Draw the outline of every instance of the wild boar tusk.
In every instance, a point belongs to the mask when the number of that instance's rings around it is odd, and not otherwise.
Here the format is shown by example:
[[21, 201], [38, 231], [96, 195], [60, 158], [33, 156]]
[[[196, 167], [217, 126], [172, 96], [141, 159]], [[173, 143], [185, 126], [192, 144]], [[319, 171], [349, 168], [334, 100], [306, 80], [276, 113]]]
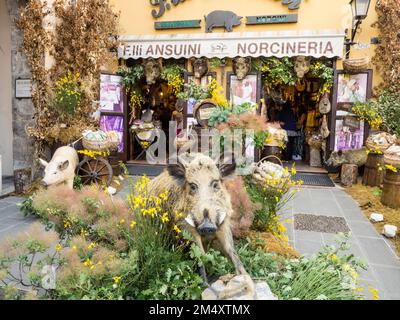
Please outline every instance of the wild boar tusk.
[[185, 220], [190, 226], [195, 227], [195, 223], [192, 216], [190, 215], [188, 215], [185, 219]]
[[218, 225], [220, 225], [224, 222], [226, 215], [226, 213], [224, 212], [219, 212], [221, 213], [217, 216], [219, 217]]

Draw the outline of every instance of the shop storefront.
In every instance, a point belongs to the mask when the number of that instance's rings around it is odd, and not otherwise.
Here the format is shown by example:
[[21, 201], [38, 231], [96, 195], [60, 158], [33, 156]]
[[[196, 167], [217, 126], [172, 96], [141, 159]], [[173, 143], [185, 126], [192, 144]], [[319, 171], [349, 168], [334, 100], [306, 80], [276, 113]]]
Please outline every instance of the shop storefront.
[[[289, 152], [286, 156], [286, 160], [310, 161], [310, 138], [323, 139], [314, 143], [323, 149], [323, 159], [333, 150], [359, 149], [363, 146], [368, 128], [364, 123], [354, 120], [349, 111], [350, 106], [357, 101], [364, 101], [371, 96], [373, 70], [347, 72], [342, 70], [342, 60], [345, 55], [345, 22], [350, 10], [346, 0], [342, 4], [323, 1], [309, 3], [293, 2], [288, 6], [275, 1], [254, 1], [254, 5], [244, 6], [240, 0], [209, 4], [196, 1], [181, 2], [177, 1], [152, 1], [133, 6], [115, 0], [115, 6], [121, 10], [121, 22], [124, 32], [120, 36], [121, 45], [118, 50], [119, 65], [130, 70], [130, 76], [134, 75], [133, 70], [143, 70], [134, 87], [126, 91], [126, 77], [117, 72], [102, 75], [102, 90], [103, 102], [101, 122], [102, 129], [119, 131], [123, 138], [119, 150], [123, 159], [129, 163], [145, 161], [144, 153], [151, 142], [147, 141], [145, 133], [136, 134], [131, 128], [149, 121], [149, 128], [161, 128], [167, 132], [169, 121], [177, 120], [178, 130], [202, 127], [196, 114], [196, 102], [190, 100], [183, 103], [162, 70], [176, 67], [183, 71], [186, 85], [192, 82], [206, 86], [213, 78], [221, 86], [230, 105], [249, 103], [257, 105], [259, 113], [263, 112], [271, 124], [284, 123], [284, 108], [291, 108], [297, 123], [293, 131], [302, 131], [301, 135], [289, 138]], [[372, 46], [366, 46], [355, 54], [371, 55]], [[290, 79], [286, 79], [289, 67], [294, 69], [290, 73]], [[128, 11], [135, 23], [128, 19]]]

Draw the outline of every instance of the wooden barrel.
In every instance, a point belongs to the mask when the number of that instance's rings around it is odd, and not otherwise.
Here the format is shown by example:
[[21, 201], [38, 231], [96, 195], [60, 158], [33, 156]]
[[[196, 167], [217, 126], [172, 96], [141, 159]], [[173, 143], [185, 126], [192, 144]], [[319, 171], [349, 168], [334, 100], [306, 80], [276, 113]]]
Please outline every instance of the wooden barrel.
[[[264, 147], [261, 153], [261, 157], [259, 158], [264, 158], [269, 156], [274, 156], [282, 160], [283, 156], [282, 148], [277, 146], [264, 146]], [[278, 164], [280, 164], [278, 160], [279, 159], [273, 159], [275, 158], [271, 157], [268, 161]]]
[[350, 187], [354, 184], [357, 184], [358, 172], [358, 166], [354, 164], [343, 164], [341, 168], [341, 181], [342, 185], [346, 187]]
[[395, 209], [400, 208], [400, 170], [397, 171], [399, 172], [394, 172], [390, 170], [386, 170], [386, 173], [384, 177], [383, 184], [383, 190], [381, 200], [382, 204]]
[[362, 181], [362, 184], [367, 186], [376, 187], [374, 186], [379, 186], [383, 183], [384, 175], [384, 170], [378, 171], [379, 166], [384, 166], [384, 161], [383, 154], [379, 154], [371, 153], [368, 156], [367, 161], [365, 165], [364, 173]]
[[111, 152], [108, 158], [108, 160], [112, 168], [113, 172], [113, 176], [117, 176], [121, 174], [120, 158], [117, 152]]

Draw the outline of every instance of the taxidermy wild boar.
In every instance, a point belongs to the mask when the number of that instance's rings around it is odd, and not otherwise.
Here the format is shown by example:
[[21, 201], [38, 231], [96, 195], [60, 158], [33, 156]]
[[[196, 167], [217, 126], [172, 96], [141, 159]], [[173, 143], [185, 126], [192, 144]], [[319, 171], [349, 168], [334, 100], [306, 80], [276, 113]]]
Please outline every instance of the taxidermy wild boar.
[[311, 64], [310, 59], [309, 57], [302, 56], [298, 56], [295, 61], [294, 67], [297, 77], [301, 79], [309, 72]]
[[148, 85], [154, 84], [161, 74], [161, 67], [160, 63], [156, 60], [152, 58], [148, 58], [150, 59], [145, 60], [143, 64], [146, 81]]
[[45, 175], [42, 181], [45, 186], [56, 185], [65, 182], [72, 190], [75, 173], [75, 169], [78, 164], [79, 160], [77, 152], [74, 148], [68, 146], [64, 146], [57, 149], [49, 163], [43, 159], [39, 159], [40, 163], [44, 166], [45, 170]]
[[326, 165], [334, 167], [342, 166], [340, 165], [344, 164], [354, 164], [360, 167], [366, 164], [367, 159], [367, 155], [366, 148], [356, 150], [338, 151], [333, 152], [330, 157], [326, 162]]
[[[167, 170], [150, 182], [150, 192], [155, 195], [161, 194], [167, 190], [169, 195], [168, 204], [168, 208], [170, 212], [182, 212], [183, 216], [175, 222], [180, 224], [191, 233], [196, 243], [204, 254], [204, 246], [206, 242], [212, 242], [217, 240], [225, 254], [231, 259], [235, 267], [237, 274], [242, 274], [248, 276], [248, 285], [247, 287], [250, 291], [254, 289], [252, 281], [235, 251], [231, 228], [231, 219], [233, 212], [230, 196], [227, 190], [223, 184], [223, 180], [229, 176], [234, 174], [236, 168], [236, 164], [224, 164], [218, 165], [214, 160], [207, 156], [199, 153], [193, 153], [180, 156], [177, 163], [169, 165]], [[207, 282], [206, 272], [203, 266], [200, 271], [205, 282]]]
[[195, 59], [193, 63], [193, 67], [194, 75], [196, 79], [200, 79], [208, 73], [208, 68], [207, 59], [203, 58], [197, 58], [199, 59]]
[[233, 60], [233, 70], [238, 79], [238, 80], [242, 80], [250, 73], [251, 69], [251, 58], [249, 57], [238, 57]]
[[226, 31], [231, 32], [233, 31], [233, 27], [235, 26], [239, 26], [241, 23], [241, 19], [244, 17], [237, 16], [234, 12], [230, 11], [227, 11], [217, 10], [210, 13], [206, 16], [205, 15], [206, 27], [206, 33], [211, 33], [213, 28], [216, 27], [225, 27]]

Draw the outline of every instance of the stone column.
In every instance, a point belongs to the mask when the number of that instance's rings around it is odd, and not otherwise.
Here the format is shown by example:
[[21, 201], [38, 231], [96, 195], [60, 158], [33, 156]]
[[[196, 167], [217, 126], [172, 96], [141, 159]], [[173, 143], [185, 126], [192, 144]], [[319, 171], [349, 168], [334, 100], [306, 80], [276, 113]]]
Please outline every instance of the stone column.
[[11, 47], [12, 83], [12, 102], [13, 124], [13, 147], [14, 171], [19, 169], [32, 168], [34, 158], [32, 156], [34, 152], [32, 139], [28, 137], [25, 128], [33, 124], [34, 107], [31, 99], [15, 99], [15, 80], [19, 78], [31, 78], [30, 69], [25, 56], [20, 50], [22, 42], [22, 35], [19, 29], [16, 27], [15, 22], [18, 18], [19, 14], [19, 7], [26, 5], [27, 0], [6, 0], [7, 7], [11, 18]]

